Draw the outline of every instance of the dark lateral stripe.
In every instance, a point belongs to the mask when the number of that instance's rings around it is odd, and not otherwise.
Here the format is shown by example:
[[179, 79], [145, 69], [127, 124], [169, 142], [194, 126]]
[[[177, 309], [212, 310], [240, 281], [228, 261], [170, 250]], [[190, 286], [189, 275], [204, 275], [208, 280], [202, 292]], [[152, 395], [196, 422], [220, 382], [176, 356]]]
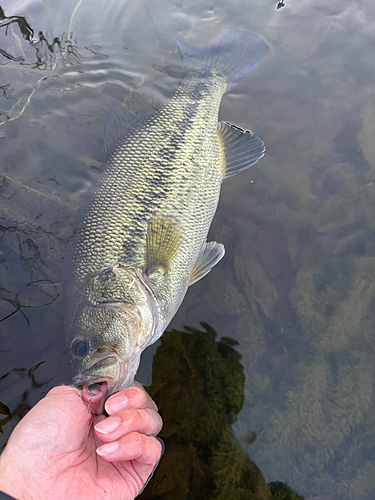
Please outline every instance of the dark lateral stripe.
[[[150, 171], [145, 183], [143, 193], [135, 195], [137, 208], [135, 217], [130, 225], [124, 229], [127, 236], [123, 246], [124, 252], [126, 259], [131, 261], [135, 259], [137, 251], [141, 245], [143, 249], [146, 235], [146, 227], [144, 222], [149, 220], [158, 210], [162, 202], [167, 199], [173, 188], [175, 183], [175, 171], [174, 162], [179, 153], [184, 149], [186, 141], [186, 137], [193, 127], [203, 99], [202, 93], [209, 92], [209, 85], [198, 82], [194, 87], [190, 96], [191, 103], [187, 113], [183, 120], [179, 121], [174, 121], [174, 131], [170, 133], [169, 137], [166, 137], [158, 152], [158, 156], [152, 163], [153, 170]], [[150, 118], [152, 120], [157, 120], [157, 115]], [[181, 92], [181, 87], [176, 90], [176, 93]], [[145, 121], [139, 125], [145, 127]], [[173, 116], [171, 112], [171, 121], [173, 121]], [[158, 192], [154, 192], [157, 186]], [[170, 100], [173, 101], [173, 94]], [[162, 121], [159, 126], [163, 126]]]

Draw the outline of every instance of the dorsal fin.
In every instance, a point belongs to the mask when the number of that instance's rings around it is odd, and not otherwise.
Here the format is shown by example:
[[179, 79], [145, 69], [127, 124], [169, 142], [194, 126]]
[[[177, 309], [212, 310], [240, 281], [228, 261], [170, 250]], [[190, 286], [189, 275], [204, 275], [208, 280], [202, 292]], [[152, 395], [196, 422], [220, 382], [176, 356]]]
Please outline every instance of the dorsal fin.
[[123, 112], [117, 108], [111, 108], [108, 113], [106, 120], [105, 127], [105, 137], [104, 148], [105, 158], [110, 153], [117, 142], [125, 133], [129, 126], [133, 124], [136, 120], [141, 118], [134, 113], [130, 111]]
[[225, 159], [225, 173], [223, 179], [224, 180], [246, 169], [255, 164], [258, 160], [264, 156], [265, 152], [265, 146], [262, 140], [251, 132], [242, 129], [226, 122], [219, 122], [217, 132]]
[[204, 244], [201, 249], [191, 274], [189, 282], [189, 286], [193, 284], [202, 278], [211, 271], [211, 270], [223, 257], [225, 253], [225, 249], [223, 244], [212, 241]]

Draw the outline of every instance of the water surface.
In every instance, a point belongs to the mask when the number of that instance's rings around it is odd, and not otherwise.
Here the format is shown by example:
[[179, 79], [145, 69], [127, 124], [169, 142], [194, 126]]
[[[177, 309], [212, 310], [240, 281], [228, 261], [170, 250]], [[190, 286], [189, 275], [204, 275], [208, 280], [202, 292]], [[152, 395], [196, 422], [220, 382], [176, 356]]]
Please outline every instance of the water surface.
[[[181, 71], [174, 36], [199, 47], [212, 44], [229, 31], [246, 30], [261, 36], [271, 47], [269, 56], [255, 72], [224, 97], [219, 118], [255, 132], [267, 143], [267, 155], [256, 166], [226, 181], [209, 237], [226, 244], [226, 258], [204, 279], [192, 287], [156, 353], [151, 392], [162, 410], [167, 453], [181, 469], [171, 469], [172, 484], [156, 476], [143, 498], [204, 498], [246, 498], [252, 486], [235, 477], [236, 471], [260, 467], [254, 478], [259, 498], [267, 498], [266, 482], [283, 481], [308, 500], [372, 499], [375, 490], [374, 409], [375, 177], [375, 19], [371, 1], [292, 0], [283, 6], [274, 1], [181, 1], [145, 0], [141, 2], [77, 0], [58, 1], [2, 0], [0, 14], [0, 397], [2, 446], [23, 414], [56, 384], [69, 381], [68, 357], [65, 351], [60, 283], [65, 250], [77, 208], [102, 159], [104, 121], [108, 110], [114, 106], [144, 114], [161, 105], [177, 84]], [[153, 348], [146, 354], [140, 373], [141, 380], [150, 383]], [[184, 462], [185, 448], [197, 450]], [[193, 409], [186, 419], [185, 408]]]

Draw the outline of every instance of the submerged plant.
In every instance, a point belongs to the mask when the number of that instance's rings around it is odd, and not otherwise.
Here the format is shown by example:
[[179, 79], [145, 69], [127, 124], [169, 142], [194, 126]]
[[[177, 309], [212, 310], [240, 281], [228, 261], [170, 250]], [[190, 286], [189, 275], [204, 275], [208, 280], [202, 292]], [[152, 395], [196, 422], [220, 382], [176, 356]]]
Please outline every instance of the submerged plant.
[[[147, 390], [157, 403], [165, 424], [159, 436], [165, 441], [166, 451], [149, 485], [141, 496], [142, 500], [150, 499], [176, 500], [174, 499], [237, 500], [270, 500], [274, 499], [260, 470], [244, 451], [234, 435], [231, 426], [235, 422], [244, 402], [244, 388], [245, 378], [241, 361], [241, 356], [234, 347], [237, 343], [228, 337], [215, 341], [216, 333], [209, 325], [202, 323], [203, 331], [195, 328], [185, 328], [185, 332], [173, 331], [165, 332], [153, 361], [153, 385]], [[293, 500], [299, 497], [279, 497]]]

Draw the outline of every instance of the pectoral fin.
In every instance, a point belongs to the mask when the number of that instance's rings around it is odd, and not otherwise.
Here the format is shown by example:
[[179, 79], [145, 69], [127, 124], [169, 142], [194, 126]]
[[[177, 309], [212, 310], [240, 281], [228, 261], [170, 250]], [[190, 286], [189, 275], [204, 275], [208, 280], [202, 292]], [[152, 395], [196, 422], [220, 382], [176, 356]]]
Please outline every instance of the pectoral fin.
[[223, 257], [225, 253], [225, 249], [223, 244], [213, 241], [203, 244], [190, 277], [189, 286], [193, 284], [202, 278], [211, 271], [211, 270]]
[[160, 216], [155, 216], [150, 221], [147, 229], [146, 250], [146, 273], [149, 274], [159, 269], [166, 273], [168, 272], [179, 248], [182, 241], [182, 233], [177, 221], [172, 218]]
[[225, 173], [223, 179], [224, 180], [246, 169], [255, 164], [258, 160], [264, 156], [265, 152], [265, 146], [262, 140], [249, 131], [245, 131], [237, 127], [226, 122], [219, 122], [217, 132], [219, 140], [225, 159]]

